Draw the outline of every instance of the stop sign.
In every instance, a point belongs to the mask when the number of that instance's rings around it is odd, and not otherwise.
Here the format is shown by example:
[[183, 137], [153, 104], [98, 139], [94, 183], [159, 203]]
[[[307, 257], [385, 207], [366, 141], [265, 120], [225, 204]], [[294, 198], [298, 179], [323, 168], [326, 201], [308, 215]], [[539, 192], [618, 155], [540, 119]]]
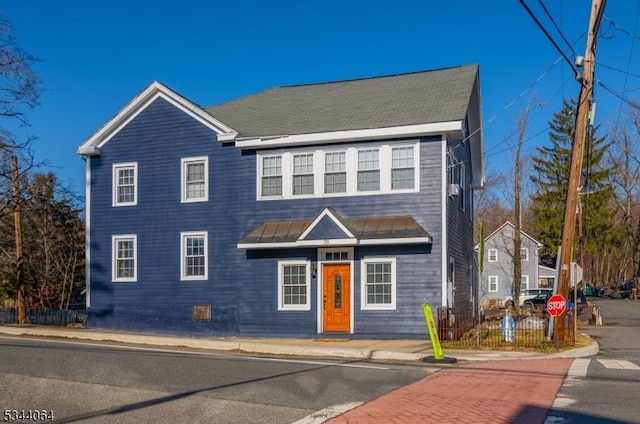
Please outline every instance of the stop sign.
[[552, 316], [558, 316], [563, 314], [566, 310], [566, 301], [564, 297], [560, 294], [555, 294], [548, 299], [547, 304], [547, 309], [548, 313]]

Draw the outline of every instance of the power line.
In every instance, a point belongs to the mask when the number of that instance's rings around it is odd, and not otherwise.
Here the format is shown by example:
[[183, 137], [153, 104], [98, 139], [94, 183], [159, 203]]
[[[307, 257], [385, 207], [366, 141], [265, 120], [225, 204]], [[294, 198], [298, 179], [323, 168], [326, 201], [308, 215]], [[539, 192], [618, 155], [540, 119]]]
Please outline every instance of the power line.
[[576, 55], [576, 53], [571, 44], [564, 35], [545, 5], [543, 1], [544, 0], [538, 0], [539, 3], [543, 9], [545, 13], [552, 23], [559, 34], [570, 49], [573, 54], [574, 58]]
[[533, 12], [523, 0], [519, 0], [520, 4], [522, 5], [539, 28], [553, 45], [569, 65], [576, 75], [579, 75], [579, 72], [572, 60], [570, 60], [562, 49], [558, 45], [548, 32], [537, 18]]

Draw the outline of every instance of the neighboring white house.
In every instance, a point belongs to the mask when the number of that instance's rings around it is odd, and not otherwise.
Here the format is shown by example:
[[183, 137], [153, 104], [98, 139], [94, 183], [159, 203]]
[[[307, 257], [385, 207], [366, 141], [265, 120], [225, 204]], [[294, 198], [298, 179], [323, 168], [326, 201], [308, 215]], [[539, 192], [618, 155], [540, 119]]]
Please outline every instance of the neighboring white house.
[[[501, 300], [514, 296], [513, 266], [515, 226], [511, 222], [507, 222], [484, 239], [484, 246], [483, 265], [481, 275], [480, 296], [483, 306], [501, 306]], [[522, 262], [521, 285], [521, 290], [541, 288], [553, 288], [553, 283], [555, 279], [555, 270], [539, 264], [539, 252], [543, 245], [521, 230], [521, 258]], [[480, 246], [476, 245], [476, 251], [480, 252]]]

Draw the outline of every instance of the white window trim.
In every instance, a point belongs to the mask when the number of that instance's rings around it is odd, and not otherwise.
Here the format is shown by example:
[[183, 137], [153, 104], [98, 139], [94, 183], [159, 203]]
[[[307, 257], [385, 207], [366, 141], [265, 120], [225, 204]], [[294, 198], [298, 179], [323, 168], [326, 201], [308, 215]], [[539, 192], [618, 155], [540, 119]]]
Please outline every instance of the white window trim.
[[[491, 275], [493, 276], [488, 276], [487, 284], [488, 282], [487, 288], [489, 293], [495, 293], [499, 291], [499, 277], [496, 275]], [[493, 279], [495, 282], [495, 289], [493, 290], [491, 289], [492, 281]]]
[[[360, 278], [361, 282], [360, 286], [361, 296], [361, 310], [396, 310], [396, 257], [366, 257], [361, 260], [361, 267]], [[371, 305], [367, 304], [366, 287], [366, 266], [371, 263], [391, 263], [391, 304], [375, 304]]]
[[[498, 262], [498, 249], [488, 249], [487, 252], [487, 261], [490, 262]], [[493, 260], [491, 253], [493, 252], [495, 253], [495, 257]]]
[[[198, 157], [191, 157], [181, 158], [181, 202], [185, 203], [204, 202], [208, 201], [209, 185], [208, 156], [200, 156]], [[197, 163], [201, 162], [204, 163], [204, 196], [202, 197], [190, 199], [187, 198], [187, 174], [186, 169], [188, 164]]]
[[[137, 162], [126, 162], [124, 163], [114, 163], [112, 166], [112, 206], [116, 207], [127, 206], [133, 206], [137, 205], [138, 189], [138, 166]], [[131, 202], [118, 202], [118, 170], [127, 168], [133, 168], [134, 172], [134, 200]]]
[[[112, 235], [112, 282], [137, 282], [138, 259], [137, 254], [137, 234], [122, 234], [120, 235]], [[132, 277], [125, 278], [117, 276], [117, 242], [123, 240], [133, 240], [133, 250], [134, 272], [134, 276]]]
[[529, 259], [529, 249], [527, 248], [521, 248], [521, 260], [524, 261], [528, 261]]
[[[283, 260], [278, 262], [278, 281], [277, 279], [278, 288], [277, 292], [278, 298], [278, 311], [311, 311], [311, 282], [310, 261], [304, 260]], [[306, 270], [306, 304], [302, 305], [285, 305], [283, 297], [283, 275], [284, 277], [283, 270], [284, 266], [296, 266], [298, 265], [304, 265]]]
[[[203, 281], [208, 279], [208, 260], [209, 256], [208, 247], [208, 232], [204, 231], [196, 231], [192, 232], [180, 232], [180, 275], [181, 281]], [[187, 276], [186, 273], [185, 259], [186, 251], [186, 239], [190, 237], [204, 237], [204, 246], [205, 258], [204, 269], [205, 271], [203, 276]]]
[[[521, 281], [520, 290], [528, 290], [529, 288], [529, 275], [521, 275]], [[523, 286], [524, 284], [524, 288]]]
[[[381, 143], [353, 146], [340, 149], [334, 147], [323, 149], [287, 151], [256, 153], [256, 200], [277, 200], [288, 199], [338, 197], [404, 193], [414, 193], [420, 191], [420, 142], [414, 141], [399, 144]], [[413, 147], [414, 161], [414, 188], [391, 190], [392, 149], [397, 147]], [[374, 191], [357, 191], [358, 150], [379, 149], [380, 190]], [[324, 187], [325, 167], [325, 153], [337, 152], [344, 151], [346, 163], [346, 192], [336, 193], [325, 193]], [[293, 155], [313, 154], [314, 186], [314, 193], [305, 195], [293, 195], [292, 181], [293, 177]], [[281, 156], [282, 196], [262, 196], [262, 166], [263, 158]]]

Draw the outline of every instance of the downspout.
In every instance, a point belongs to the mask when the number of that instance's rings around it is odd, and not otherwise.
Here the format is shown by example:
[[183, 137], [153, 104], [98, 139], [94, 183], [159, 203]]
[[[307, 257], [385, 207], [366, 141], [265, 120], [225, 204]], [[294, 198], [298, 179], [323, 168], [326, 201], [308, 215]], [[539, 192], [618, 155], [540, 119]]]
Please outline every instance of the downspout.
[[447, 210], [448, 188], [448, 176], [447, 137], [443, 135], [442, 140], [441, 160], [442, 166], [442, 173], [441, 182], [442, 180], [441, 195], [442, 208], [441, 215], [442, 219], [441, 223], [442, 245], [441, 273], [442, 277], [441, 288], [442, 286], [441, 306], [445, 307], [447, 306], [448, 284], [447, 277], [448, 267], [448, 240], [447, 223], [448, 219]]

